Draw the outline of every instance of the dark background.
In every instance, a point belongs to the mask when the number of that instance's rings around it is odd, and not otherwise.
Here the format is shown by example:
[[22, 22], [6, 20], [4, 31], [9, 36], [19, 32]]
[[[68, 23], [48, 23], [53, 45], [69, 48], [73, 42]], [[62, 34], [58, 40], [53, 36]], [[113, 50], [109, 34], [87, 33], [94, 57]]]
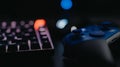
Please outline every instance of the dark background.
[[[57, 14], [62, 14], [60, 13], [65, 12], [62, 8], [61, 10], [60, 3], [61, 0], [3, 0], [1, 1], [0, 2], [0, 14], [6, 15], [10, 14], [11, 15], [22, 15], [20, 14], [25, 15], [43, 15], [41, 16], [45, 15], [46, 16], [51, 15], [53, 16]], [[65, 11], [67, 12], [71, 12], [71, 13], [79, 15], [85, 13], [83, 14], [100, 15], [109, 15], [107, 14], [112, 15], [118, 15], [120, 10], [119, 7], [120, 6], [118, 0], [72, 0], [73, 2], [73, 6], [71, 10]]]
[[[73, 7], [69, 10], [63, 10], [60, 6], [60, 1], [62, 0], [1, 0], [0, 3], [0, 20], [4, 20], [11, 19], [15, 20], [18, 19], [26, 20], [27, 19], [44, 18], [47, 20], [47, 23], [52, 37], [54, 45], [55, 45], [55, 56], [52, 57], [53, 60], [50, 59], [50, 61], [46, 58], [45, 60], [43, 57], [42, 61], [40, 57], [38, 60], [38, 61], [41, 60], [40, 62], [37, 62], [36, 59], [29, 61], [26, 65], [26, 61], [22, 60], [22, 61], [24, 65], [20, 65], [22, 66], [26, 66], [33, 63], [34, 62], [33, 66], [36, 65], [36, 66], [39, 65], [41, 66], [42, 63], [43, 67], [63, 67], [62, 56], [63, 50], [63, 46], [61, 45], [61, 41], [64, 36], [70, 32], [70, 27], [74, 25], [78, 27], [80, 27], [91, 24], [96, 23], [97, 23], [101, 22], [105, 20], [109, 20], [119, 25], [120, 9], [119, 7], [120, 5], [118, 0], [72, 0], [73, 2]], [[57, 29], [55, 25], [56, 23], [56, 21], [60, 18], [65, 18], [69, 19], [69, 24], [65, 29], [61, 30]], [[10, 62], [12, 63], [9, 59], [8, 63]], [[20, 60], [19, 64], [22, 64]], [[46, 64], [47, 62], [45, 61], [48, 61], [48, 65]], [[44, 61], [46, 62], [41, 62]], [[34, 58], [33, 56], [32, 58]], [[14, 63], [13, 64], [14, 66]], [[55, 64], [52, 64], [53, 63]]]

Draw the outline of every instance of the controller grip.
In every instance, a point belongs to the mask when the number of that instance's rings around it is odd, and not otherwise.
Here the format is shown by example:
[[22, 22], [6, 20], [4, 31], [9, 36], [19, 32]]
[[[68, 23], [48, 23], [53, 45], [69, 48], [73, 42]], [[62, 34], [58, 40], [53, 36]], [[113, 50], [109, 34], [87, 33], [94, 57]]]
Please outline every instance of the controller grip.
[[109, 67], [107, 66], [112, 67], [114, 67], [115, 63], [114, 65], [114, 60], [108, 45], [105, 40], [101, 39], [96, 39], [94, 40], [89, 40], [81, 42], [77, 44], [73, 44], [72, 46], [66, 45], [64, 43], [64, 56], [68, 58], [75, 59], [81, 63], [85, 65], [87, 64], [90, 65], [88, 64], [92, 65], [95, 65], [95, 67], [104, 67], [102, 66]]

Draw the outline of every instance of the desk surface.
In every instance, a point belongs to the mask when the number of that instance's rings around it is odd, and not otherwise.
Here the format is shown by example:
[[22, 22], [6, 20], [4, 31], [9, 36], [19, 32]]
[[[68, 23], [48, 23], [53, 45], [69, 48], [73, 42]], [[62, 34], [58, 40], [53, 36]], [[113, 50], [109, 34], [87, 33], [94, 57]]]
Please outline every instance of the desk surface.
[[[23, 66], [21, 67], [28, 66], [26, 67], [30, 66], [35, 67], [35, 66], [44, 67], [80, 67], [78, 65], [74, 64], [70, 61], [66, 62], [64, 62], [64, 59], [62, 55], [63, 55], [64, 48], [61, 42], [57, 41], [53, 44], [55, 44], [55, 54], [53, 56], [39, 57], [40, 56], [34, 57], [36, 56], [32, 57], [28, 56], [28, 58], [25, 58], [21, 57], [20, 56], [19, 61], [12, 57], [13, 58], [9, 58], [6, 60], [2, 60], [0, 63], [1, 65], [6, 66], [6, 65], [9, 66]], [[117, 63], [117, 67], [120, 67], [120, 63], [119, 65], [120, 61], [119, 58], [116, 63]], [[81, 67], [85, 67], [87, 66], [83, 66]]]

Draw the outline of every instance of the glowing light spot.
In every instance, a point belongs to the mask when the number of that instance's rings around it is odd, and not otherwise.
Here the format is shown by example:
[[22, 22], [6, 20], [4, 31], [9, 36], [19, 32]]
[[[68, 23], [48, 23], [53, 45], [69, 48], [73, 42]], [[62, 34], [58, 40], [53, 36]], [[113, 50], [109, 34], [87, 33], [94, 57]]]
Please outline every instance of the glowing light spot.
[[86, 28], [81, 28], [81, 31], [84, 31], [82, 32], [86, 31]]
[[62, 0], [60, 4], [61, 6], [64, 10], [68, 10], [71, 9], [72, 5], [73, 5], [71, 0]]
[[66, 19], [61, 19], [57, 21], [56, 26], [57, 28], [61, 29], [66, 28], [64, 27], [68, 24], [68, 20]]
[[74, 29], [75, 30], [78, 28], [76, 26], [72, 26], [71, 29], [71, 33]]
[[45, 19], [37, 19], [34, 24], [34, 28], [35, 30], [39, 30], [40, 27], [44, 27], [46, 24], [46, 23]]

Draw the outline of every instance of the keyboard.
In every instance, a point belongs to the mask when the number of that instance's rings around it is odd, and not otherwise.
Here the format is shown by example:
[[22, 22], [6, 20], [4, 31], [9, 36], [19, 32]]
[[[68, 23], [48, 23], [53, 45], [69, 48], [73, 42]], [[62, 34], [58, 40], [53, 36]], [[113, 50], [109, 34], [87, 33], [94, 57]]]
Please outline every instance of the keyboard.
[[[14, 21], [1, 21], [0, 24], [0, 55], [9, 54], [18, 54], [16, 55], [22, 54], [35, 53], [33, 54], [38, 53], [40, 55], [47, 54], [45, 55], [50, 54], [54, 51], [54, 46], [52, 40], [48, 29], [47, 24], [45, 24], [42, 26], [40, 26], [40, 23], [42, 22], [38, 21], [40, 22], [35, 22], [35, 20], [28, 20], [26, 21], [22, 20], [16, 21], [12, 20]], [[42, 19], [37, 19], [40, 20], [41, 20]], [[38, 29], [35, 29], [36, 28]]]

